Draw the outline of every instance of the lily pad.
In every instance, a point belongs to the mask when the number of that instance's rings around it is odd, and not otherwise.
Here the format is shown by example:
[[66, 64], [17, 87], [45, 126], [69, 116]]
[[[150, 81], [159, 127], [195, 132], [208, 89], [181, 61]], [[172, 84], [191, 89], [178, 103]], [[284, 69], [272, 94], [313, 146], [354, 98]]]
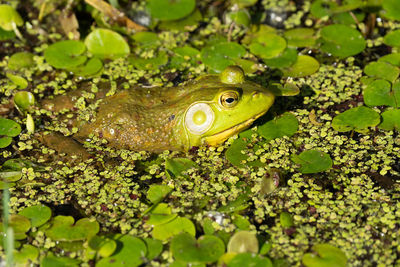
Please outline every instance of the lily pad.
[[19, 14], [12, 6], [4, 4], [3, 4], [1, 5], [0, 6], [0, 27], [6, 31], [10, 31], [14, 29], [13, 25], [20, 26], [23, 24], [23, 20]]
[[197, 26], [202, 19], [202, 15], [200, 11], [196, 8], [192, 13], [179, 20], [167, 21], [161, 21], [161, 22], [158, 26], [159, 29], [163, 30], [167, 30], [184, 31], [193, 30], [193, 27]]
[[149, 0], [147, 6], [153, 18], [159, 19], [163, 21], [167, 21], [180, 19], [190, 14], [194, 9], [196, 4], [196, 0]]
[[168, 204], [164, 203], [161, 203], [152, 208], [151, 213], [149, 218], [146, 222], [146, 224], [151, 226], [155, 226], [167, 223], [167, 222], [171, 221], [177, 217], [177, 214], [172, 214], [172, 212], [171, 208]]
[[34, 55], [32, 53], [26, 52], [17, 52], [11, 56], [8, 62], [8, 68], [12, 70], [20, 70], [24, 68], [28, 68], [32, 66], [34, 66], [35, 63], [33, 59]]
[[188, 219], [184, 217], [178, 217], [173, 220], [167, 223], [162, 224], [154, 226], [152, 233], [153, 237], [162, 241], [165, 241], [174, 236], [180, 233], [185, 232], [193, 236], [195, 236], [196, 231], [193, 222], [192, 222]]
[[196, 61], [200, 60], [199, 59], [200, 51], [190, 46], [183, 46], [185, 47], [180, 47], [173, 49], [175, 56], [172, 57], [170, 63], [171, 67], [175, 68], [179, 68], [184, 62], [188, 62], [194, 65]]
[[94, 235], [90, 240], [88, 244], [90, 248], [98, 252], [98, 254], [102, 257], [108, 257], [112, 255], [115, 251], [117, 247], [117, 245], [116, 241], [108, 237], [104, 236], [100, 236]]
[[400, 2], [396, 0], [386, 0], [382, 1], [382, 6], [383, 10], [381, 12], [385, 17], [396, 20], [400, 20]]
[[12, 120], [3, 118], [0, 118], [0, 148], [3, 148], [8, 146], [12, 141], [12, 137], [14, 137], [20, 134], [21, 130], [21, 126], [19, 124]]
[[268, 67], [273, 68], [283, 68], [288, 67], [295, 63], [297, 59], [297, 49], [289, 47], [288, 47], [278, 56], [273, 58], [267, 59], [263, 59], [263, 60]]
[[35, 99], [34, 95], [30, 92], [26, 91], [17, 91], [19, 92], [15, 93], [13, 100], [14, 100], [14, 103], [19, 110], [22, 111], [26, 111], [30, 109], [31, 107], [35, 105]]
[[305, 266], [310, 267], [343, 267], [347, 266], [347, 257], [340, 249], [328, 244], [317, 244], [312, 247], [312, 249], [316, 253], [308, 253], [303, 256], [302, 261]]
[[168, 60], [168, 56], [166, 52], [164, 51], [160, 51], [157, 56], [150, 58], [144, 58], [133, 56], [129, 57], [129, 62], [136, 68], [140, 70], [152, 70], [157, 69], [166, 64], [167, 64]]
[[400, 109], [394, 109], [390, 110], [387, 110], [382, 113], [382, 122], [379, 126], [379, 128], [386, 130], [395, 130], [400, 131]]
[[310, 56], [306, 55], [299, 55], [296, 62], [288, 68], [282, 69], [284, 76], [289, 77], [302, 77], [310, 75], [318, 71], [319, 67], [320, 66], [318, 61], [314, 58]]
[[85, 44], [80, 41], [72, 40], [66, 40], [64, 41], [60, 41], [49, 46], [44, 52], [44, 56], [47, 62], [52, 66], [56, 68], [65, 69], [72, 68], [80, 65], [84, 63], [87, 59], [85, 55], [81, 55], [86, 51]]
[[142, 31], [144, 32], [136, 32], [136, 33], [132, 35], [132, 38], [135, 42], [137, 44], [142, 48], [152, 48], [156, 47], [161, 43], [160, 39], [156, 33], [152, 32], [148, 32]]
[[28, 85], [28, 81], [23, 77], [19, 75], [8, 72], [9, 73], [6, 73], [7, 78], [9, 78], [12, 82], [14, 84], [20, 89], [25, 89]]
[[55, 241], [70, 241], [85, 240], [95, 235], [99, 230], [99, 224], [95, 221], [88, 218], [84, 218], [79, 220], [74, 224], [74, 218], [70, 216], [63, 216], [59, 215], [59, 216], [54, 217], [51, 223], [51, 227], [45, 231], [46, 236], [50, 238]]
[[43, 267], [78, 267], [80, 262], [79, 260], [66, 257], [60, 257], [50, 256], [46, 256], [46, 257], [42, 259], [40, 266]]
[[273, 265], [270, 259], [266, 257], [262, 257], [256, 254], [250, 253], [240, 253], [235, 256], [228, 262], [227, 266], [230, 267], [241, 267], [245, 266], [260, 267], [273, 267]]
[[346, 25], [335, 24], [326, 26], [320, 31], [322, 44], [320, 49], [337, 57], [342, 58], [355, 55], [359, 53], [364, 50], [366, 46], [366, 42], [360, 32]]
[[114, 59], [128, 55], [130, 53], [130, 49], [128, 44], [122, 36], [116, 32], [106, 29], [99, 28], [94, 30], [86, 37], [84, 42], [89, 52], [95, 56], [101, 58]]
[[291, 214], [287, 212], [281, 212], [280, 215], [280, 222], [281, 226], [285, 228], [289, 228], [293, 226], [294, 224], [293, 218]]
[[191, 235], [187, 233], [181, 233], [173, 238], [171, 242], [171, 251], [175, 259], [185, 262], [190, 263], [210, 263], [216, 261], [223, 254], [225, 250], [225, 246], [222, 240], [216, 236], [210, 235], [203, 235], [197, 240]]
[[142, 258], [146, 255], [147, 250], [146, 245], [142, 240], [136, 237], [130, 235], [126, 235], [116, 234], [113, 239], [118, 243], [118, 248], [114, 253], [114, 254], [109, 257], [102, 259], [96, 263], [96, 267], [122, 266], [138, 266], [142, 264], [143, 260]]
[[30, 220], [33, 227], [38, 227], [42, 225], [48, 221], [51, 217], [52, 212], [50, 208], [44, 205], [38, 204], [40, 205], [30, 206], [25, 208], [19, 212], [19, 214], [24, 216]]
[[378, 61], [379, 62], [385, 62], [390, 64], [394, 66], [400, 67], [400, 53], [392, 53], [379, 58]]
[[362, 133], [368, 132], [368, 127], [373, 127], [377, 126], [380, 122], [380, 115], [375, 111], [369, 108], [364, 106], [354, 108], [350, 109], [334, 117], [332, 122], [332, 126], [336, 131], [341, 132], [345, 132], [353, 130]]
[[21, 179], [22, 175], [22, 172], [20, 171], [4, 171], [0, 172], [0, 178], [2, 181], [9, 182], [15, 182]]
[[322, 18], [326, 16], [330, 16], [332, 13], [331, 8], [332, 10], [332, 7], [336, 6], [336, 3], [332, 2], [334, 1], [316, 0], [311, 4], [310, 11], [313, 16], [317, 18]]
[[252, 53], [257, 56], [261, 57], [263, 59], [268, 59], [276, 57], [280, 55], [285, 49], [287, 45], [286, 40], [282, 37], [274, 33], [267, 33], [265, 34], [260, 36], [250, 44], [249, 48], [251, 52]]
[[14, 31], [7, 31], [3, 29], [0, 26], [0, 41], [3, 41], [11, 39], [15, 37], [16, 36]]
[[[12, 214], [9, 219], [9, 223], [8, 226], [12, 228], [14, 233], [14, 239], [17, 240], [21, 240], [26, 238], [26, 232], [31, 228], [31, 224], [29, 220], [29, 219], [24, 216], [15, 214]], [[3, 229], [4, 225], [2, 222], [0, 225], [1, 242], [5, 236], [4, 227]]]
[[192, 168], [198, 167], [197, 166], [197, 164], [191, 160], [186, 158], [174, 158], [172, 159], [166, 159], [165, 166], [167, 175], [171, 178], [175, 178], [179, 176], [182, 176], [184, 172]]
[[98, 74], [101, 70], [103, 66], [103, 65], [102, 61], [98, 58], [95, 57], [90, 59], [83, 65], [68, 69], [76, 75], [82, 77], [90, 77], [90, 76]]
[[147, 198], [153, 203], [157, 203], [161, 201], [165, 196], [169, 194], [172, 190], [169, 186], [166, 185], [162, 185], [152, 184], [147, 192]]
[[297, 47], [310, 47], [314, 45], [316, 40], [314, 36], [315, 31], [311, 28], [296, 28], [294, 29], [288, 30], [284, 32], [284, 35], [287, 41], [288, 46]]
[[240, 58], [245, 55], [246, 51], [240, 44], [232, 42], [219, 42], [206, 47], [201, 50], [201, 59], [205, 65], [213, 71], [218, 73], [222, 71], [227, 67], [231, 65], [235, 65], [234, 59]]
[[369, 76], [381, 79], [385, 79], [391, 82], [394, 82], [398, 77], [400, 72], [399, 68], [390, 64], [383, 62], [371, 62], [364, 68], [364, 72]]
[[19, 251], [15, 250], [13, 254], [14, 261], [17, 267], [18, 266], [29, 266], [30, 263], [35, 262], [39, 255], [39, 249], [33, 246], [28, 244], [24, 244], [22, 248]]
[[363, 93], [364, 99], [365, 104], [369, 106], [377, 106], [384, 105], [388, 106], [397, 107], [400, 103], [400, 81], [396, 82], [393, 86], [386, 80], [376, 80], [367, 85]]
[[242, 253], [248, 252], [253, 253], [258, 253], [259, 249], [259, 246], [257, 238], [255, 233], [254, 232], [246, 231], [239, 231], [234, 234], [229, 241], [228, 245], [227, 246], [227, 252]]
[[257, 130], [258, 133], [269, 141], [278, 138], [285, 136], [289, 137], [293, 135], [297, 132], [298, 128], [298, 121], [296, 117], [292, 114], [287, 112], [276, 118], [258, 127]]
[[236, 199], [228, 202], [225, 206], [221, 206], [218, 210], [219, 212], [230, 213], [237, 212], [245, 209], [250, 205], [249, 203], [250, 195], [249, 197], [250, 192], [248, 187], [246, 187], [244, 192], [239, 195]]
[[299, 169], [300, 172], [305, 174], [322, 172], [327, 170], [331, 168], [333, 163], [332, 160], [329, 155], [323, 152], [316, 150], [308, 150], [304, 151], [298, 155], [295, 154], [291, 156], [292, 161], [302, 166]]
[[233, 23], [247, 27], [249, 26], [251, 21], [251, 17], [249, 13], [246, 9], [238, 9], [240, 10], [236, 10], [228, 12], [225, 13], [225, 19], [227, 24]]
[[148, 238], [144, 238], [143, 240], [145, 241], [147, 248], [147, 253], [146, 258], [150, 260], [154, 259], [155, 258], [160, 255], [163, 249], [163, 245], [161, 241], [156, 239]]
[[394, 30], [396, 31], [392, 31], [385, 35], [383, 41], [386, 45], [396, 47], [400, 47], [400, 30]]

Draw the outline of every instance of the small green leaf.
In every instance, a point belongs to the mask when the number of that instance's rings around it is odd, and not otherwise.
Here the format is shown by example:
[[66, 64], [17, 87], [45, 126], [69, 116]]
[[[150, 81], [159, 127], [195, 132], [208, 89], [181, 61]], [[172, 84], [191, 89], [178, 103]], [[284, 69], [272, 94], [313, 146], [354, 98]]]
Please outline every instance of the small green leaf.
[[65, 257], [46, 256], [46, 257], [42, 259], [40, 267], [78, 267], [80, 262], [76, 259]]
[[95, 56], [100, 58], [113, 59], [126, 56], [130, 53], [130, 49], [128, 44], [122, 36], [116, 32], [106, 29], [98, 28], [94, 30], [86, 37], [84, 42], [89, 52]]
[[276, 117], [272, 120], [265, 123], [257, 128], [258, 133], [269, 141], [278, 138], [285, 136], [289, 137], [293, 135], [297, 132], [298, 128], [298, 121], [296, 117], [292, 114], [287, 112], [280, 116]]
[[169, 194], [172, 190], [169, 186], [165, 185], [162, 185], [152, 184], [147, 192], [147, 198], [153, 203], [157, 203], [161, 201], [165, 196]]
[[283, 68], [288, 67], [295, 63], [297, 59], [298, 55], [297, 54], [297, 49], [289, 47], [287, 47], [281, 54], [276, 57], [267, 59], [263, 59], [263, 60], [268, 67], [275, 68]]
[[90, 77], [90, 76], [98, 74], [101, 70], [103, 66], [103, 65], [102, 61], [98, 58], [95, 57], [90, 59], [83, 65], [80, 65], [76, 67], [67, 69], [72, 72], [76, 75], [82, 77]]
[[280, 215], [280, 223], [283, 228], [289, 228], [293, 226], [294, 224], [293, 218], [291, 214], [287, 212], [281, 212]]
[[186, 232], [194, 237], [196, 232], [194, 224], [188, 219], [184, 217], [178, 217], [173, 220], [167, 223], [166, 223], [159, 225], [154, 226], [152, 233], [153, 238], [160, 239], [158, 240], [165, 241], [174, 236], [182, 232]]
[[22, 172], [20, 171], [3, 171], [1, 172], [0, 173], [0, 179], [7, 182], [15, 182], [21, 179], [22, 175]]
[[383, 62], [372, 62], [365, 66], [364, 71], [369, 76], [381, 79], [385, 79], [391, 82], [394, 82], [397, 78], [399, 76], [400, 70], [399, 68], [387, 63]]
[[150, 260], [152, 260], [158, 256], [160, 255], [163, 250], [163, 245], [161, 241], [156, 239], [148, 238], [143, 238], [144, 242], [145, 241], [147, 248], [147, 253], [146, 258]]
[[50, 208], [44, 205], [38, 204], [40, 205], [30, 206], [25, 208], [19, 212], [19, 214], [24, 216], [31, 220], [32, 226], [34, 227], [38, 227], [42, 225], [48, 221], [51, 217], [52, 212]]
[[14, 137], [20, 134], [21, 130], [21, 128], [19, 124], [12, 120], [4, 118], [0, 118], [0, 136], [2, 135], [12, 137]]
[[385, 35], [383, 41], [386, 45], [396, 47], [400, 47], [400, 30], [395, 30], [390, 32]]
[[242, 253], [248, 252], [253, 253], [258, 253], [259, 249], [259, 246], [257, 238], [255, 233], [254, 232], [246, 231], [237, 231], [231, 238], [228, 243], [227, 248], [227, 252]]
[[15, 93], [14, 98], [14, 103], [17, 107], [18, 109], [22, 111], [26, 111], [30, 109], [31, 107], [35, 105], [35, 99], [34, 95], [30, 92], [26, 91], [19, 91]]
[[249, 48], [251, 52], [251, 53], [264, 59], [269, 59], [274, 58], [280, 55], [285, 49], [287, 45], [285, 39], [278, 35], [274, 33], [267, 33], [265, 34], [260, 36], [250, 44]]
[[166, 159], [165, 166], [167, 174], [170, 178], [175, 178], [179, 176], [182, 176], [184, 172], [192, 168], [196, 168], [197, 164], [191, 160], [186, 158], [175, 158], [171, 159]]
[[187, 233], [181, 233], [173, 238], [171, 242], [171, 251], [175, 259], [188, 263], [210, 263], [216, 261], [223, 254], [225, 250], [225, 246], [222, 240], [215, 236], [209, 235], [203, 235], [197, 240], [191, 235]]
[[99, 236], [95, 235], [90, 239], [89, 244], [88, 242], [90, 248], [98, 252], [101, 257], [108, 257], [112, 255], [115, 251], [117, 247], [117, 245], [116, 241], [110, 238], [103, 236]]
[[364, 106], [354, 108], [350, 109], [338, 115], [334, 118], [332, 122], [332, 126], [336, 131], [341, 132], [345, 132], [354, 130], [358, 132], [364, 133], [368, 132], [368, 127], [373, 127], [377, 126], [380, 122], [380, 115], [375, 111], [369, 108]]
[[331, 168], [333, 163], [332, 160], [329, 155], [323, 152], [315, 150], [307, 150], [305, 151], [304, 151], [298, 155], [294, 154], [291, 158], [294, 163], [301, 165], [299, 169], [300, 172], [305, 174], [312, 173], [316, 173], [325, 171]]
[[192, 13], [178, 20], [168, 21], [161, 21], [160, 25], [159, 23], [157, 27], [161, 30], [173, 30], [182, 32], [187, 31], [192, 31], [199, 23], [202, 19], [202, 15], [200, 11], [196, 8]]
[[148, 4], [147, 6], [153, 18], [159, 19], [163, 21], [167, 21], [180, 19], [190, 14], [194, 9], [196, 4], [196, 0], [148, 0]]
[[155, 206], [155, 208], [153, 205], [149, 219], [146, 222], [147, 225], [154, 226], [167, 223], [167, 222], [171, 221], [177, 217], [177, 214], [172, 214], [171, 209], [171, 208], [168, 204], [164, 203], [160, 203]]
[[161, 51], [157, 56], [150, 58], [143, 58], [134, 56], [130, 56], [128, 59], [130, 63], [140, 70], [153, 70], [157, 69], [166, 64], [167, 64], [168, 60], [168, 56], [166, 52], [165, 51]]
[[382, 6], [383, 10], [381, 12], [384, 16], [390, 19], [399, 20], [400, 20], [400, 1], [396, 0], [385, 0], [383, 1], [382, 2]]
[[245, 55], [246, 51], [242, 46], [237, 43], [231, 42], [218, 42], [220, 43], [215, 43], [206, 47], [201, 50], [201, 59], [205, 65], [213, 71], [218, 73], [222, 71], [227, 67], [231, 65], [235, 65], [234, 59], [240, 58]]
[[26, 52], [17, 52], [11, 56], [8, 62], [8, 68], [12, 70], [20, 70], [24, 68], [28, 68], [32, 66], [34, 66], [35, 63], [33, 59], [34, 55], [32, 53]]
[[273, 265], [270, 259], [266, 257], [262, 257], [256, 254], [252, 253], [240, 253], [233, 257], [233, 259], [228, 262], [227, 266], [230, 267], [241, 267], [245, 266], [260, 267], [273, 267]]
[[354, 29], [349, 26], [337, 24], [325, 26], [320, 32], [322, 41], [321, 50], [331, 54], [337, 57], [342, 58], [355, 55], [359, 53], [364, 50], [366, 46], [366, 42], [360, 32]]
[[12, 138], [7, 136], [5, 137], [0, 137], [0, 148], [4, 148], [8, 146], [12, 143]]
[[20, 89], [25, 89], [28, 85], [28, 81], [26, 79], [19, 75], [16, 75], [12, 73], [8, 72], [9, 73], [6, 73], [7, 78], [9, 78], [12, 82], [14, 84]]
[[170, 65], [174, 68], [179, 68], [183, 63], [187, 62], [194, 65], [197, 60], [199, 59], [200, 51], [190, 46], [185, 46], [183, 47], [178, 47], [174, 49], [173, 50], [173, 51], [175, 55], [171, 59]]
[[85, 45], [81, 41], [71, 40], [66, 40], [64, 41], [60, 41], [49, 46], [44, 52], [44, 56], [47, 62], [52, 66], [56, 68], [63, 69], [73, 68], [82, 64], [87, 60], [86, 56], [82, 55], [86, 51]]
[[74, 218], [70, 216], [62, 216], [60, 215], [53, 218], [51, 222], [51, 227], [45, 231], [46, 236], [50, 238], [55, 241], [71, 241], [84, 240], [90, 238], [96, 234], [99, 230], [99, 225], [97, 222], [87, 218], [83, 218], [79, 220], [74, 224]]
[[288, 30], [284, 32], [284, 35], [287, 41], [288, 45], [288, 46], [299, 47], [310, 47], [314, 45], [315, 44], [314, 29], [310, 28], [296, 28], [294, 29]]
[[320, 66], [318, 61], [314, 58], [310, 56], [306, 55], [299, 55], [296, 62], [288, 68], [282, 69], [284, 76], [289, 77], [302, 77], [310, 75], [318, 71], [319, 67]]
[[144, 32], [137, 32], [131, 36], [134, 41], [142, 48], [154, 48], [160, 45], [161, 41], [157, 34], [153, 32], [148, 32], [142, 31]]
[[3, 41], [11, 39], [15, 37], [16, 36], [14, 31], [7, 31], [3, 29], [0, 26], [0, 41]]
[[379, 126], [379, 128], [386, 130], [398, 130], [396, 131], [400, 132], [400, 109], [390, 109], [392, 110], [387, 110], [382, 113], [382, 122]]
[[251, 21], [251, 17], [247, 9], [238, 9], [240, 10], [236, 10], [228, 12], [225, 13], [225, 20], [227, 24], [233, 23], [247, 27], [249, 26]]
[[394, 53], [390, 54], [383, 56], [378, 59], [378, 62], [385, 62], [390, 64], [394, 66], [400, 67], [400, 53]]
[[23, 20], [19, 14], [12, 6], [4, 4], [0, 5], [0, 26], [3, 30], [8, 31], [10, 31], [14, 29], [14, 25], [19, 26], [23, 25]]
[[396, 82], [393, 86], [386, 80], [376, 80], [367, 85], [363, 93], [364, 99], [365, 104], [369, 106], [378, 106], [383, 105], [395, 107], [400, 105], [400, 81]]
[[39, 255], [39, 249], [33, 246], [28, 244], [24, 244], [22, 248], [19, 251], [15, 250], [13, 254], [14, 259], [16, 266], [31, 266], [28, 264], [35, 262]]
[[[12, 228], [14, 233], [14, 239], [17, 240], [22, 240], [26, 238], [26, 232], [31, 228], [31, 224], [29, 220], [29, 219], [24, 216], [15, 214], [12, 214], [9, 219], [9, 223], [8, 226]], [[4, 225], [2, 222], [0, 225], [0, 239], [2, 243], [5, 236]]]
[[347, 267], [347, 258], [345, 254], [339, 249], [329, 244], [317, 244], [311, 248], [318, 254], [310, 253], [306, 253], [302, 259], [302, 263], [307, 267]]
[[315, 0], [311, 5], [310, 10], [312, 15], [317, 18], [322, 18], [326, 16], [330, 16], [332, 13], [331, 9], [335, 6], [336, 6], [336, 3], [334, 2], [322, 0]]

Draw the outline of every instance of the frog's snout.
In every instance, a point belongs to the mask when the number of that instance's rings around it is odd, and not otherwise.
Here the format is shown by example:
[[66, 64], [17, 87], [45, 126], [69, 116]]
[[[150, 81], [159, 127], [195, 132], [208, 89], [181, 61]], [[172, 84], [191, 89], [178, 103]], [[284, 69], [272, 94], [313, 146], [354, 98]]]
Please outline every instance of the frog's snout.
[[261, 98], [260, 97], [262, 93], [259, 91], [254, 91], [252, 94], [252, 98], [255, 99]]

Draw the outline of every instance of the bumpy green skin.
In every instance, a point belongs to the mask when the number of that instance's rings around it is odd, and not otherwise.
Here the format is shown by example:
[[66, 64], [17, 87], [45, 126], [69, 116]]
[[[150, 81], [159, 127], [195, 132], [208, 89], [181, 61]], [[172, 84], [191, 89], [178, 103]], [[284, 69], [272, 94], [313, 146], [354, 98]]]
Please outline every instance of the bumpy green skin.
[[[157, 152], [165, 150], [187, 150], [194, 146], [207, 145], [216, 145], [224, 141], [230, 136], [247, 127], [255, 119], [266, 112], [274, 102], [274, 96], [269, 90], [249, 81], [245, 81], [242, 71], [236, 67], [231, 67], [220, 75], [206, 75], [186, 84], [176, 87], [134, 88], [118, 92], [111, 96], [105, 97], [99, 107], [95, 121], [82, 125], [74, 138], [81, 142], [88, 140], [89, 134], [94, 134], [107, 140], [112, 147], [134, 150], [143, 150]], [[208, 130], [200, 135], [191, 133], [187, 128], [185, 122], [185, 114], [190, 105], [201, 102], [209, 104], [214, 113], [214, 121]], [[220, 96], [224, 91], [236, 91], [240, 96], [234, 108], [223, 108], [219, 102]], [[227, 73], [232, 77], [232, 71], [239, 76], [230, 80], [229, 84], [221, 82]], [[227, 131], [219, 137], [218, 133]], [[243, 123], [240, 127], [231, 128]]]

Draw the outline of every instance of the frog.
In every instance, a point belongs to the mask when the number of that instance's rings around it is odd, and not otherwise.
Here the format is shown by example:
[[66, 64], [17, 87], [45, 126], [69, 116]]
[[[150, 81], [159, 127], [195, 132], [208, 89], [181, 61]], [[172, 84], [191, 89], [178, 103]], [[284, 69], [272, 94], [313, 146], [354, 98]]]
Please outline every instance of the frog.
[[[228, 66], [219, 74], [207, 74], [175, 87], [134, 87], [118, 91], [111, 95], [103, 93], [94, 119], [90, 121], [82, 121], [75, 124], [79, 130], [71, 137], [81, 143], [91, 141], [94, 136], [107, 140], [107, 145], [114, 148], [159, 153], [166, 150], [179, 151], [187, 151], [194, 147], [207, 146], [218, 146], [230, 137], [246, 129], [257, 119], [266, 113], [274, 103], [275, 95], [271, 90], [247, 79], [243, 70], [237, 66]], [[44, 108], [55, 107], [49, 101], [43, 104]], [[68, 103], [73, 103], [70, 96]], [[52, 143], [58, 143], [57, 139]]]

